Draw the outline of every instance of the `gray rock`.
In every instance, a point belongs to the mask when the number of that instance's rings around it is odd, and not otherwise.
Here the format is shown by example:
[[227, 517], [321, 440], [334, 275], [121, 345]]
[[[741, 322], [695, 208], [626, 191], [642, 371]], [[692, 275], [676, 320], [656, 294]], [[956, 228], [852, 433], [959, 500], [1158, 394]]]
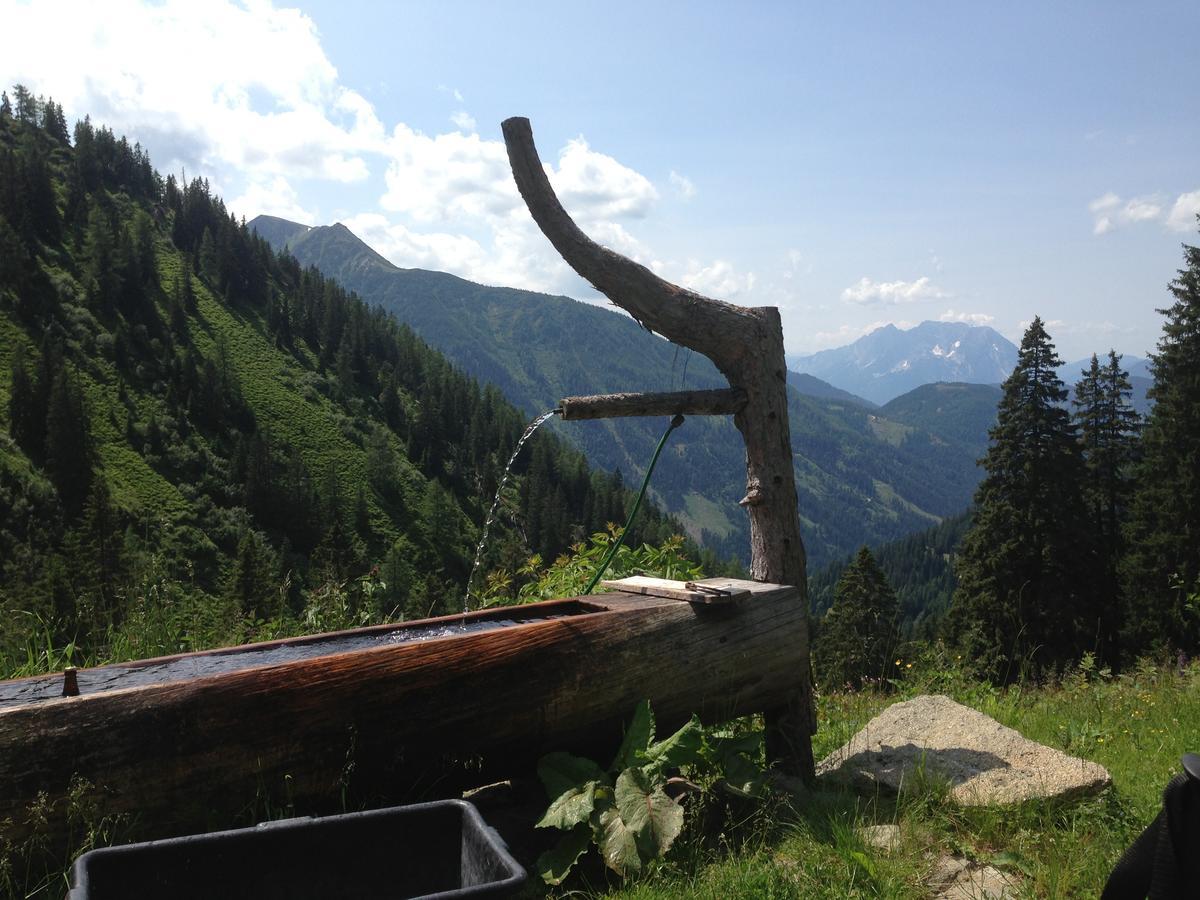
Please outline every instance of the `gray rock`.
[[1016, 895], [1016, 883], [1012, 877], [991, 866], [972, 862], [962, 857], [946, 854], [938, 858], [928, 878], [929, 887], [933, 890], [934, 900], [1008, 900]]
[[940, 695], [925, 695], [889, 707], [871, 721], [846, 744], [818, 763], [816, 775], [826, 782], [839, 782], [870, 790], [881, 788], [894, 792], [923, 778], [947, 782], [950, 799], [960, 805], [1007, 805], [1040, 798], [1059, 798], [1101, 791], [1112, 782], [1109, 773], [1097, 763], [1076, 758], [1030, 740], [985, 715]]
[[865, 845], [891, 853], [899, 849], [901, 839], [899, 826], [894, 824], [878, 824], [880, 825], [862, 826], [857, 829], [857, 833]]

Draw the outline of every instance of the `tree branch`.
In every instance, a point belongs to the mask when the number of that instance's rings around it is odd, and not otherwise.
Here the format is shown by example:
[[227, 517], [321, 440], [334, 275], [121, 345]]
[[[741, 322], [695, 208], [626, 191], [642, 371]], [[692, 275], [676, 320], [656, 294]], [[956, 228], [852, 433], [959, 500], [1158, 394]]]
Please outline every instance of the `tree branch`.
[[502, 127], [511, 167], [519, 190], [535, 222], [567, 263], [590, 283], [647, 328], [667, 336], [670, 340], [707, 355], [724, 372], [753, 344], [762, 318], [758, 310], [711, 299], [658, 277], [647, 268], [593, 242], [569, 217], [555, 194], [539, 158], [528, 118], [514, 117], [503, 121]]

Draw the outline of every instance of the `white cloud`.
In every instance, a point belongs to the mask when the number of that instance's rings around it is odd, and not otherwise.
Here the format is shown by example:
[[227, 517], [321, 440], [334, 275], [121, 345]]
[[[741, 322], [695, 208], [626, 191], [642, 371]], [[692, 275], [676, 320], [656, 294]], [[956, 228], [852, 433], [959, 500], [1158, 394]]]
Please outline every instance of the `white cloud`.
[[695, 196], [697, 190], [691, 179], [673, 170], [669, 171], [669, 182], [679, 197], [685, 200], [689, 200]]
[[450, 116], [451, 122], [459, 129], [465, 132], [472, 133], [476, 131], [477, 125], [476, 120], [470, 114], [463, 110], [458, 110]]
[[789, 248], [786, 253], [787, 264], [782, 274], [783, 280], [792, 281], [803, 275], [811, 275], [814, 269], [813, 263], [807, 259], [801, 251], [795, 248]]
[[278, 9], [260, 1], [240, 6], [229, 2], [194, 3], [172, 0], [160, 5], [119, 0], [103, 4], [84, 2], [0, 4], [0, 16], [11, 34], [54, 35], [55, 52], [47, 53], [44, 41], [8, 41], [0, 75], [7, 83], [22, 81], [38, 92], [54, 97], [72, 118], [87, 114], [118, 132], [134, 135], [151, 151], [156, 165], [167, 172], [182, 166], [211, 175], [238, 172], [261, 182], [275, 176], [357, 182], [369, 174], [363, 154], [379, 143], [385, 133], [369, 102], [338, 83], [336, 70], [325, 55], [312, 20], [295, 9]]
[[899, 281], [887, 282], [876, 282], [866, 277], [861, 278], [859, 282], [843, 290], [841, 297], [843, 302], [861, 305], [893, 305], [945, 298], [950, 295], [933, 284], [927, 276], [923, 276], [912, 282]]
[[1098, 236], [1108, 233], [1121, 226], [1159, 220], [1163, 215], [1162, 202], [1158, 195], [1149, 195], [1133, 198], [1123, 203], [1118, 195], [1110, 191], [1090, 202], [1088, 208], [1093, 216], [1093, 233]]
[[684, 287], [713, 298], [728, 300], [752, 293], [755, 285], [756, 277], [753, 271], [740, 275], [729, 261], [719, 259], [706, 265], [689, 260], [688, 267], [680, 282]]
[[[46, 41], [9, 41], [0, 62], [0, 81], [23, 84], [60, 102], [70, 118], [86, 115], [144, 144], [160, 171], [203, 175], [246, 218], [265, 212], [306, 223], [318, 221], [319, 211], [301, 199], [314, 182], [373, 186], [372, 176], [381, 182], [378, 206], [366, 212], [362, 199], [337, 200], [343, 219], [397, 264], [445, 269], [477, 280], [594, 298], [596, 293], [568, 268], [534, 225], [514, 185], [503, 142], [480, 138], [461, 89], [440, 84], [436, 89], [454, 101], [450, 118], [456, 130], [430, 136], [403, 122], [384, 125], [368, 98], [344, 86], [325, 52], [313, 20], [299, 10], [275, 8], [269, 0], [162, 0], [114, 0], [101, 4], [76, 0], [48, 3], [0, 0], [0, 19], [10, 34], [55, 36], [54, 53], [46, 52]], [[699, 285], [731, 295], [751, 289], [754, 276], [734, 272], [728, 263], [666, 265], [628, 229], [629, 222], [651, 215], [660, 194], [648, 178], [578, 137], [562, 146], [547, 171], [560, 199], [582, 228], [602, 243], [677, 280], [690, 276]], [[687, 177], [672, 173], [671, 189], [685, 195], [696, 191]]]
[[242, 194], [228, 203], [230, 210], [237, 216], [250, 220], [259, 215], [271, 215], [308, 225], [320, 224], [315, 214], [302, 206], [296, 191], [283, 176], [276, 175], [267, 180], [250, 182]]
[[939, 321], [950, 322], [963, 322], [975, 325], [991, 325], [995, 320], [994, 316], [984, 313], [978, 313], [958, 312], [951, 308], [947, 310], [939, 316]]
[[1169, 228], [1175, 231], [1186, 232], [1194, 231], [1197, 227], [1197, 215], [1200, 215], [1200, 190], [1182, 194], [1176, 199], [1167, 218], [1166, 223]]
[[570, 141], [560, 153], [558, 171], [550, 171], [550, 179], [560, 200], [575, 218], [644, 217], [658, 198], [658, 193], [648, 179], [609, 156], [591, 150], [582, 136]]
[[1121, 216], [1127, 221], [1131, 223], [1154, 220], [1160, 217], [1162, 213], [1162, 206], [1152, 198], [1134, 198], [1128, 202], [1121, 212]]

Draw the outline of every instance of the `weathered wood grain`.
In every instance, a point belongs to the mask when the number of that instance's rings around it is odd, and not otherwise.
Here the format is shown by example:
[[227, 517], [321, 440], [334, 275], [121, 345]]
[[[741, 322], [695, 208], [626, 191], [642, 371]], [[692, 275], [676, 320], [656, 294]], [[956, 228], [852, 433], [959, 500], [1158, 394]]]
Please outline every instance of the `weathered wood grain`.
[[[567, 264], [645, 327], [707, 356], [726, 377], [731, 388], [743, 390], [748, 400], [733, 419], [746, 445], [747, 493], [740, 502], [749, 515], [752, 579], [798, 586], [798, 601], [807, 610], [806, 558], [800, 532], [788, 418], [786, 374], [782, 329], [778, 309], [771, 307], [743, 307], [709, 298], [661, 279], [649, 269], [592, 241], [571, 219], [556, 196], [538, 155], [528, 118], [513, 117], [501, 123], [514, 180], [534, 220]], [[811, 740], [816, 724], [812, 700], [808, 634], [793, 646], [795, 663], [804, 673], [801, 689], [784, 705], [768, 712], [768, 753], [790, 772], [811, 779], [814, 769]]]
[[692, 415], [731, 415], [739, 411], [746, 402], [746, 393], [733, 389], [657, 393], [622, 393], [562, 398], [559, 403], [562, 419], [577, 420], [618, 417]]
[[417, 761], [441, 755], [483, 756], [501, 764], [523, 764], [554, 748], [586, 753], [616, 741], [638, 700], [651, 700], [662, 731], [697, 713], [712, 722], [779, 704], [798, 690], [802, 676], [788, 647], [805, 635], [805, 619], [794, 590], [769, 586], [737, 606], [709, 609], [639, 595], [605, 594], [583, 600], [597, 611], [424, 642], [384, 645], [361, 651], [171, 683], [60, 698], [0, 710], [0, 838], [19, 840], [31, 833], [30, 811], [41, 793], [49, 800], [50, 816], [40, 833], [48, 840], [66, 839], [68, 794], [74, 789], [102, 815], [134, 815], [141, 836], [167, 835], [227, 826], [249, 807], [290, 804], [299, 812], [337, 810], [344, 796], [356, 803], [394, 802]]

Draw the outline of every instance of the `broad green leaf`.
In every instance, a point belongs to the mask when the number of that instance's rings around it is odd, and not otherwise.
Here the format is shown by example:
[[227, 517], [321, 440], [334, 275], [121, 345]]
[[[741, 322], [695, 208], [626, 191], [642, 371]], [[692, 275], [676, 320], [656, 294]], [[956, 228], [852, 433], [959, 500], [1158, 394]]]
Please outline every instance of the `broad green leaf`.
[[682, 829], [684, 816], [682, 807], [663, 792], [661, 778], [654, 778], [641, 769], [629, 767], [618, 776], [616, 784], [616, 806], [623, 820], [636, 837], [639, 848], [647, 858], [663, 856]]
[[618, 810], [614, 807], [609, 807], [600, 814], [599, 819], [597, 840], [606, 865], [623, 876], [640, 870], [641, 864], [636, 837], [623, 820]]
[[722, 768], [727, 784], [735, 790], [747, 796], [754, 797], [761, 796], [766, 785], [766, 773], [759, 765], [741, 754], [728, 756], [723, 762]]
[[597, 764], [590, 760], [562, 752], [554, 752], [540, 758], [537, 768], [538, 774], [547, 792], [549, 800], [556, 800], [573, 788], [579, 788], [589, 781], [607, 781], [606, 775]]
[[610, 769], [612, 771], [619, 772], [637, 763], [639, 755], [643, 755], [654, 739], [655, 725], [654, 718], [648, 700], [643, 700], [637, 706], [633, 719], [625, 733], [623, 741]]
[[586, 822], [591, 815], [595, 804], [597, 781], [589, 781], [583, 785], [571, 788], [555, 799], [535, 827], [553, 827], [565, 830], [571, 829], [581, 823]]
[[703, 726], [698, 716], [693, 715], [690, 721], [669, 737], [650, 746], [645, 753], [646, 759], [662, 768], [675, 767], [692, 763], [698, 760], [703, 742]]
[[565, 835], [554, 848], [540, 855], [537, 861], [538, 872], [547, 884], [558, 885], [564, 880], [573, 866], [587, 849], [591, 842], [592, 828], [585, 823], [577, 826]]
[[718, 736], [709, 739], [709, 743], [720, 759], [727, 755], [742, 754], [752, 757], [756, 756], [762, 744], [763, 736], [762, 731], [752, 731], [734, 736]]

